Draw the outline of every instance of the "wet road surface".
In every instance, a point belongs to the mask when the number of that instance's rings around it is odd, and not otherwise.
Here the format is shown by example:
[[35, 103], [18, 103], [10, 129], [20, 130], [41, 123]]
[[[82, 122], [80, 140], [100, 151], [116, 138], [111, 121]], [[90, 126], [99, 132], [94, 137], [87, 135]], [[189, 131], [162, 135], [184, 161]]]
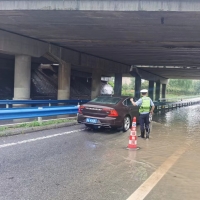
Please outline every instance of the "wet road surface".
[[155, 115], [150, 139], [146, 140], [139, 138], [138, 145], [141, 149], [137, 151], [130, 151], [125, 148], [128, 143], [129, 132], [97, 131], [86, 130], [82, 125], [15, 136], [0, 139], [0, 200], [66, 200], [138, 200], [142, 199], [149, 200], [189, 200], [187, 199], [196, 200], [200, 199], [199, 195], [200, 181], [200, 161], [199, 157], [200, 147], [200, 119], [199, 115], [200, 111], [200, 105], [176, 109], [163, 115]]

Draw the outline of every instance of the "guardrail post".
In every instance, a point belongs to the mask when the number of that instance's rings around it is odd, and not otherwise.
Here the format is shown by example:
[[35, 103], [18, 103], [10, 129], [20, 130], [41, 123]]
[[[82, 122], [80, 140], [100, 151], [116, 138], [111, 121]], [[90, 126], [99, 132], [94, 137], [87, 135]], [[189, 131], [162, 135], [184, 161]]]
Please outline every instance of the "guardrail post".
[[[80, 105], [78, 101], [78, 105], [77, 106], [79, 111], [79, 109]], [[77, 112], [77, 116], [78, 118], [78, 114]]]
[[165, 106], [162, 105], [161, 108], [161, 113], [164, 113], [165, 111]]
[[[41, 123], [42, 123], [42, 117], [38, 117], [38, 122]], [[43, 109], [43, 107], [38, 107], [38, 109]]]
[[[49, 103], [49, 107], [51, 107], [51, 103]], [[51, 100], [50, 98], [49, 100]]]

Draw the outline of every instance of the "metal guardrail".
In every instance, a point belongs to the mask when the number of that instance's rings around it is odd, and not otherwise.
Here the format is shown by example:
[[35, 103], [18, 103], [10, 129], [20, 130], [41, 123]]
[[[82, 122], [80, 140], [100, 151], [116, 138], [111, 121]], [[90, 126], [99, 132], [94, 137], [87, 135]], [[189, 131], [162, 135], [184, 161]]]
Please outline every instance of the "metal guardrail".
[[187, 100], [195, 99], [200, 98], [200, 95], [195, 95], [197, 96], [184, 96], [180, 97], [166, 98], [161, 98], [157, 101], [162, 102], [173, 102]]
[[55, 107], [41, 107], [35, 108], [17, 109], [19, 108], [11, 109], [4, 109], [0, 110], [0, 120], [16, 119], [29, 118], [41, 117], [52, 116], [60, 115], [77, 114], [78, 112], [78, 106], [72, 106], [68, 107], [64, 106], [59, 106]]
[[168, 111], [182, 107], [190, 106], [198, 104], [200, 104], [200, 100], [195, 100], [191, 101], [184, 101], [178, 102], [164, 103], [158, 102], [160, 103], [155, 104], [155, 113], [160, 112], [164, 112]]
[[[61, 115], [76, 114], [78, 113], [78, 108], [77, 104], [81, 104], [86, 103], [90, 100], [0, 100], [0, 105], [4, 104], [8, 105], [17, 104], [36, 104], [40, 105], [43, 104], [47, 104], [50, 106], [39, 107], [22, 107], [10, 108], [7, 106], [4, 108], [0, 109], [0, 120], [16, 119], [25, 118], [33, 118], [38, 117], [38, 120], [42, 117]], [[179, 107], [193, 105], [199, 103], [200, 103], [200, 100], [196, 100], [195, 102], [189, 102], [185, 101], [179, 102], [165, 102], [167, 101], [159, 102], [161, 101], [154, 102], [156, 109], [154, 109], [158, 112], [162, 110], [167, 110]], [[67, 106], [51, 106], [53, 104], [76, 104], [76, 106], [69, 105]]]
[[200, 97], [198, 96], [194, 96], [196, 97], [191, 98], [193, 97], [176, 98], [167, 98], [163, 99], [165, 98], [161, 98], [157, 101], [154, 101], [155, 106], [159, 106], [164, 105], [173, 104], [178, 103], [176, 104], [181, 103], [185, 103], [189, 102], [198, 101], [200, 100]]
[[90, 100], [0, 100], [0, 105], [6, 105], [6, 108], [9, 108], [9, 105], [18, 104], [36, 105], [40, 105], [43, 104], [41, 105], [48, 104], [50, 107], [53, 104], [74, 104], [74, 105], [86, 103]]

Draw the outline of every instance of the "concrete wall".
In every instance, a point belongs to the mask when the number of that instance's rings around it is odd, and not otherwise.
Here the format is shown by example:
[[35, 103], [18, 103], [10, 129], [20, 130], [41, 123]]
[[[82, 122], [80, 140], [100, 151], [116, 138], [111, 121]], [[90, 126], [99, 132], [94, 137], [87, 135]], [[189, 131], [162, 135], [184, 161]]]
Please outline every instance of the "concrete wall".
[[139, 0], [107, 0], [103, 1], [99, 0], [81, 0], [77, 1], [71, 0], [29, 0], [23, 1], [11, 0], [7, 1], [4, 0], [0, 1], [0, 10], [92, 10], [115, 11], [200, 11], [200, 2], [196, 0]]

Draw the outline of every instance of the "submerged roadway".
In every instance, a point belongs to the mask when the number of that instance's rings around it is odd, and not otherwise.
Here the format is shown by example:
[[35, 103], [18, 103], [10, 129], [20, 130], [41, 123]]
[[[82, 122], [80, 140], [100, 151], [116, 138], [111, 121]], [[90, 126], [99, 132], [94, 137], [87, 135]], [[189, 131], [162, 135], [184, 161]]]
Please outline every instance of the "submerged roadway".
[[79, 200], [143, 200], [177, 200], [179, 199], [186, 200], [190, 199], [195, 200], [199, 199], [200, 176], [199, 169], [200, 162], [199, 157], [200, 143], [199, 118], [200, 106], [197, 105], [189, 107], [181, 108], [167, 113], [163, 116], [159, 115], [154, 116], [155, 122], [152, 123], [152, 131], [150, 140], [138, 139], [138, 145], [141, 149], [137, 151], [132, 151], [126, 150], [129, 132], [125, 133], [108, 131], [94, 131], [88, 130], [82, 125], [73, 126], [69, 127], [9, 137], [0, 137], [0, 200]]

